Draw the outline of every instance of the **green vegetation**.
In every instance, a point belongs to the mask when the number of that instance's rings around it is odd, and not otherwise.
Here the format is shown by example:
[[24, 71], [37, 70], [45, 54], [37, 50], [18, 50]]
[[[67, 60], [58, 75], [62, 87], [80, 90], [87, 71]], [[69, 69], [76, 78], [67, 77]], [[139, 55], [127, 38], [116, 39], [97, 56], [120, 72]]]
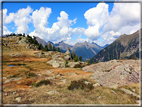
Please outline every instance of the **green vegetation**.
[[47, 45], [46, 44], [44, 50], [46, 51], [50, 51], [49, 50]]
[[53, 50], [52, 47], [51, 42], [49, 42], [48, 45], [49, 50], [52, 51]]
[[27, 78], [33, 77], [37, 75], [34, 73], [29, 72], [27, 75]]
[[41, 45], [40, 43], [38, 49], [41, 50], [43, 49], [42, 43]]
[[80, 56], [79, 59], [79, 61], [82, 61], [82, 56]]
[[80, 79], [82, 80], [75, 81], [71, 81], [70, 87], [69, 85], [68, 88], [70, 90], [79, 89], [83, 89], [81, 90], [87, 89], [91, 90], [94, 89], [93, 84], [87, 83], [89, 84], [85, 84], [85, 81], [88, 81], [85, 79]]
[[37, 83], [32, 83], [33, 86], [38, 87], [42, 85], [47, 85], [51, 83], [49, 80], [43, 80]]
[[57, 51], [60, 52], [61, 52], [60, 48], [58, 46]]
[[104, 54], [104, 50], [102, 50], [96, 55], [91, 59], [91, 62], [93, 62], [93, 59], [96, 63], [98, 59], [98, 62], [101, 57], [104, 57], [103, 61], [107, 61], [115, 59], [120, 59], [121, 55], [120, 57], [120, 52], [121, 54], [124, 50], [126, 48], [122, 45], [121, 44], [120, 42], [115, 42], [113, 43], [109, 46], [105, 48], [105, 53], [107, 54]]
[[66, 59], [65, 66], [66, 67], [70, 67], [68, 65], [68, 61]]
[[72, 59], [74, 59], [76, 55], [73, 49], [73, 52], [71, 54]]
[[19, 37], [19, 41], [20, 40], [23, 38]]
[[78, 62], [79, 60], [77, 54], [74, 59], [74, 62]]
[[54, 45], [53, 46], [53, 51], [56, 51], [56, 49]]

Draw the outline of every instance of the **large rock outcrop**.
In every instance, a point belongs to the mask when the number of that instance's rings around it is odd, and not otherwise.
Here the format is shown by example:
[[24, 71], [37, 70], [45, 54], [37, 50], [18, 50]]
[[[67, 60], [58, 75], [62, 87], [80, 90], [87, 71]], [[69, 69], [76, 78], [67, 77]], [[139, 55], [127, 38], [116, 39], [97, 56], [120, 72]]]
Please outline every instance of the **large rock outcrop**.
[[71, 54], [69, 50], [67, 50], [64, 56], [65, 60], [71, 60]]
[[62, 57], [64, 56], [59, 52], [55, 53], [52, 57], [52, 60], [48, 61], [47, 63], [53, 66], [54, 67], [59, 67], [64, 68], [65, 66], [65, 61]]
[[94, 72], [94, 73], [90, 78], [96, 81], [103, 86], [114, 88], [116, 88], [120, 86], [127, 85], [133, 83], [138, 83], [140, 81], [139, 78], [139, 61], [137, 60], [129, 60], [119, 61], [115, 60], [113, 61], [103, 62], [96, 64], [91, 65], [83, 68], [84, 71], [89, 72]]

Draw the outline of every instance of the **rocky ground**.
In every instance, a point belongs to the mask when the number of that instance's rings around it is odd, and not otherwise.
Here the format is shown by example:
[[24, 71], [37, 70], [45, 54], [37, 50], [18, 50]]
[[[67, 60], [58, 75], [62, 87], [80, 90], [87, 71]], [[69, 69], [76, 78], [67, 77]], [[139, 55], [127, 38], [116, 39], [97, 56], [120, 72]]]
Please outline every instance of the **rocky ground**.
[[[18, 37], [11, 37], [7, 38], [3, 38], [4, 42], [3, 46], [3, 55], [2, 59], [3, 75], [3, 104], [138, 104], [140, 99], [139, 92], [139, 60], [113, 60], [106, 62], [102, 62], [95, 64], [88, 65], [87, 63], [83, 62], [74, 62], [71, 58], [69, 52], [63, 53], [52, 51], [45, 52], [39, 50], [34, 46], [28, 43], [24, 40], [18, 42]], [[79, 89], [69, 90], [68, 87], [73, 81], [83, 80], [81, 79], [85, 79], [84, 84], [91, 84], [94, 88], [90, 90], [85, 90]], [[48, 82], [43, 85], [40, 84], [45, 81]], [[66, 61], [68, 62], [66, 65]]]
[[105, 86], [113, 88], [118, 88], [116, 87], [127, 85], [133, 83], [139, 83], [140, 79], [139, 76], [140, 78], [140, 73], [139, 60], [110, 60], [112, 61], [97, 63], [99, 64], [93, 64], [89, 66], [87, 66], [83, 68], [82, 69], [87, 72], [92, 72], [94, 73], [90, 78], [97, 81], [103, 86]]

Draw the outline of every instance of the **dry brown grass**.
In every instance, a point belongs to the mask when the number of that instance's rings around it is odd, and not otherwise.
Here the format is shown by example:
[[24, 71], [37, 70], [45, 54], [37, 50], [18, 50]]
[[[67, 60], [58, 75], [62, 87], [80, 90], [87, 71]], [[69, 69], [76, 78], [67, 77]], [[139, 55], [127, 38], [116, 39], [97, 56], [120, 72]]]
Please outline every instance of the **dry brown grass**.
[[[93, 90], [89, 91], [78, 89], [80, 90], [68, 90], [67, 88], [73, 80], [87, 79], [89, 82], [96, 83], [94, 80], [90, 79], [90, 76], [94, 73], [88, 72], [84, 72], [82, 69], [78, 68], [54, 68], [48, 64], [47, 65], [47, 61], [51, 59], [47, 58], [40, 58], [36, 57], [34, 53], [37, 52], [41, 52], [39, 51], [33, 51], [29, 49], [27, 49], [22, 45], [16, 44], [20, 49], [21, 50], [17, 50], [17, 49], [12, 47], [12, 50], [8, 52], [7, 51], [8, 48], [3, 46], [3, 58], [2, 56], [3, 62], [3, 77], [11, 76], [12, 75], [17, 74], [16, 78], [22, 77], [22, 79], [18, 81], [12, 81], [6, 84], [3, 84], [3, 103], [6, 104], [136, 104], [136, 99], [124, 93], [120, 90], [121, 87], [117, 89], [113, 89], [99, 86], [94, 88]], [[39, 87], [28, 87], [31, 86], [33, 82], [34, 83], [38, 81], [44, 80], [46, 77], [50, 77], [58, 75], [59, 74], [64, 75], [49, 81], [52, 83], [49, 85], [43, 85]], [[123, 87], [131, 90], [133, 88], [135, 89], [137, 94], [139, 94], [139, 84], [131, 84], [127, 86], [123, 86]], [[25, 55], [21, 57], [12, 57], [8, 55], [14, 53], [22, 53]], [[51, 95], [47, 94], [47, 92], [53, 90], [60, 92], [58, 93], [60, 94], [55, 94]], [[11, 64], [26, 64], [22, 66], [17, 66], [9, 67], [7, 66]], [[37, 75], [29, 77], [27, 76], [29, 72], [33, 73]], [[21, 101], [19, 102], [18, 102], [14, 99], [17, 97], [22, 97]], [[53, 72], [53, 74], [47, 73], [45, 71], [49, 70]], [[61, 81], [61, 77], [67, 81], [65, 83]], [[78, 75], [72, 75], [74, 74], [67, 75], [67, 73], [75, 73]], [[11, 43], [17, 41], [11, 39]], [[115, 94], [110, 90], [114, 90], [117, 94]], [[14, 96], [13, 94], [16, 90], [16, 94]], [[17, 84], [17, 82], [21, 82], [22, 83]], [[5, 95], [6, 92], [9, 95]], [[98, 97], [101, 96], [100, 100]], [[56, 53], [55, 51], [54, 54]]]

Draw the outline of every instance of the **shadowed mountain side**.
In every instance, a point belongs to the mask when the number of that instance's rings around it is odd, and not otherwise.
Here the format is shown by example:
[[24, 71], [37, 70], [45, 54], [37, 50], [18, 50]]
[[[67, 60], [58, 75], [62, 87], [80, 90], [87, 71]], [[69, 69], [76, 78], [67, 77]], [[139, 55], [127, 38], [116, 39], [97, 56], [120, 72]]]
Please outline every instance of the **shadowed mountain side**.
[[[108, 61], [112, 59], [119, 59], [130, 58], [135, 55], [139, 58], [139, 30], [134, 33], [129, 35], [124, 34], [122, 35], [112, 43], [108, 46], [102, 50], [96, 55], [92, 58], [91, 57], [91, 61], [92, 63], [94, 59], [95, 63], [97, 61], [101, 62]], [[141, 28], [140, 30], [142, 30]]]

